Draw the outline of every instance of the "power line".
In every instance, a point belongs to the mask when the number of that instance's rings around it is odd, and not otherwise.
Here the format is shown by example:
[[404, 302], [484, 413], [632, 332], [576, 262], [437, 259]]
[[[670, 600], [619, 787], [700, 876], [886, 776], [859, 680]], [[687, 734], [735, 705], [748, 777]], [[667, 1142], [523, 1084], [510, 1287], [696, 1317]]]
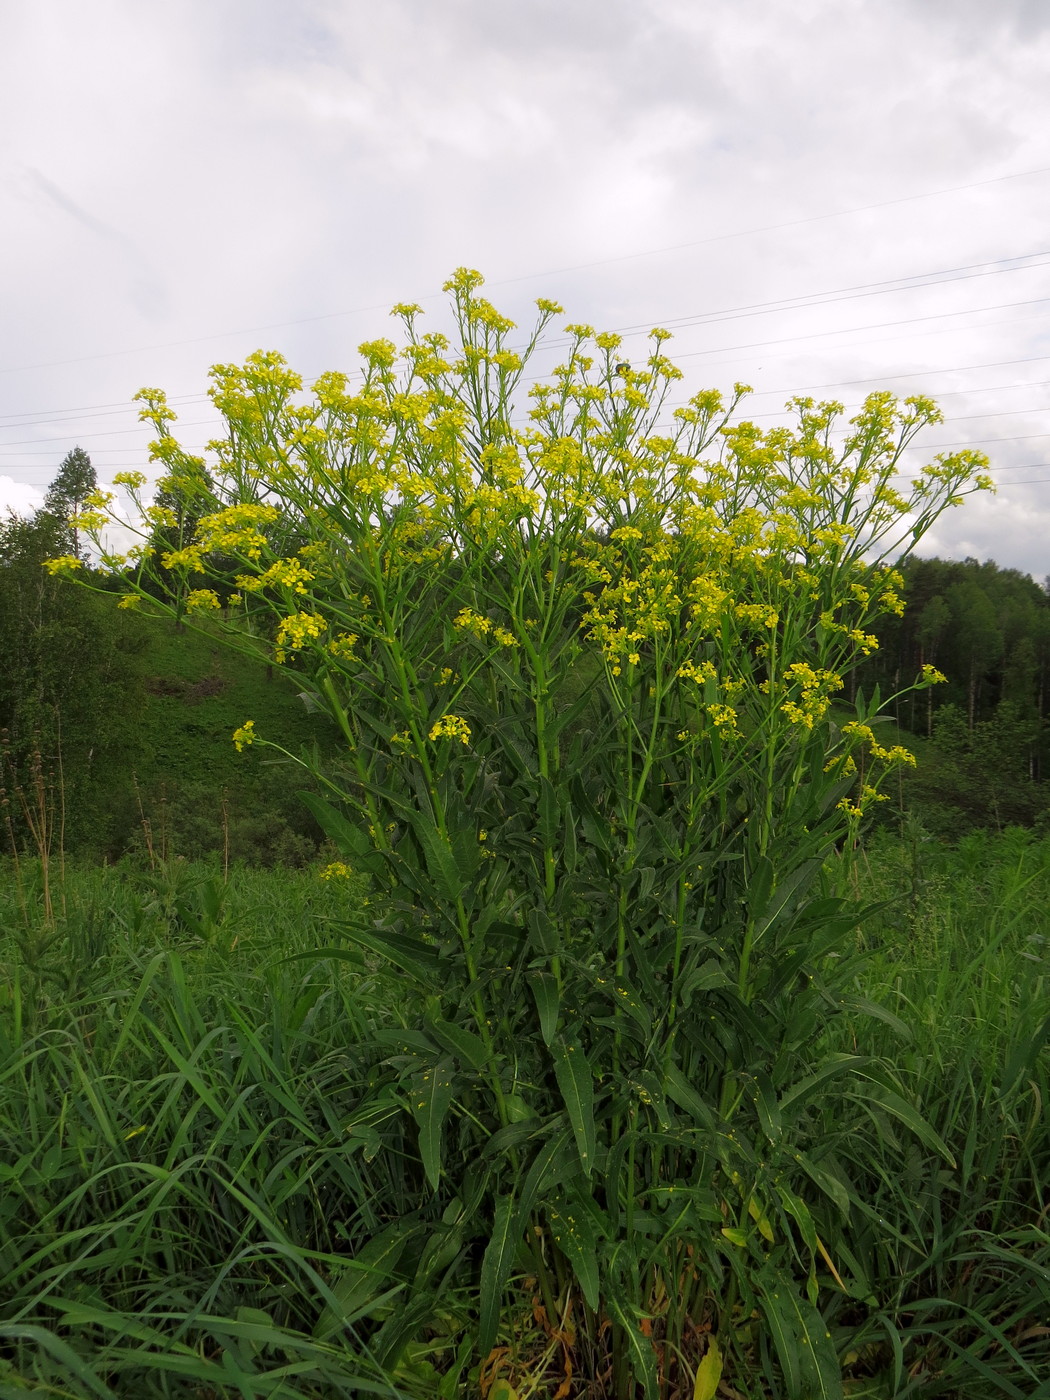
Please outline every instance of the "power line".
[[[148, 431], [145, 424], [139, 424], [132, 428], [101, 430], [91, 433], [71, 435], [67, 434], [50, 438], [36, 438], [0, 444], [0, 448], [23, 446], [32, 446], [38, 443], [55, 442], [67, 442], [71, 436], [78, 436], [87, 439], [94, 437], [109, 437], [143, 431]], [[206, 426], [217, 420], [208, 420], [197, 420], [180, 424], [181, 427]]]
[[884, 322], [845, 327], [776, 339], [676, 354], [676, 360], [704, 355], [710, 355], [740, 350], [762, 348], [854, 332], [916, 324], [927, 321], [948, 319], [953, 317], [1041, 304], [1050, 301], [1050, 297], [1041, 297], [1012, 302], [995, 303], [985, 307], [967, 308], [958, 311], [939, 313]]
[[[670, 245], [554, 269], [495, 280], [486, 285], [497, 287], [643, 258], [751, 236], [758, 233], [778, 231], [897, 205], [1036, 176], [1050, 172], [1047, 166], [964, 184], [777, 223], [728, 232], [680, 244]], [[177, 348], [269, 330], [316, 323], [377, 310], [389, 310], [389, 304], [385, 302], [269, 323], [251, 327], [214, 333], [147, 346], [140, 346], [35, 364], [0, 368], [0, 374], [27, 372], [39, 369], [60, 367], [129, 354], [148, 353], [163, 349]], [[439, 291], [419, 295], [415, 300], [431, 300], [441, 296]]]
[[[633, 336], [650, 333], [654, 322], [666, 328], [675, 326], [684, 329], [696, 326], [802, 309], [868, 297], [922, 289], [926, 287], [948, 285], [957, 281], [1021, 271], [1034, 270], [1050, 265], [1047, 260], [1016, 267], [1003, 267], [984, 262], [951, 269], [944, 269], [871, 283], [861, 284], [764, 302], [668, 319], [654, 319], [613, 328], [614, 333]], [[995, 261], [1017, 261], [1036, 257], [1050, 259], [1050, 252], [1040, 252]], [[557, 345], [572, 343], [566, 339], [548, 344]], [[971, 271], [975, 268], [987, 269], [983, 271]]]

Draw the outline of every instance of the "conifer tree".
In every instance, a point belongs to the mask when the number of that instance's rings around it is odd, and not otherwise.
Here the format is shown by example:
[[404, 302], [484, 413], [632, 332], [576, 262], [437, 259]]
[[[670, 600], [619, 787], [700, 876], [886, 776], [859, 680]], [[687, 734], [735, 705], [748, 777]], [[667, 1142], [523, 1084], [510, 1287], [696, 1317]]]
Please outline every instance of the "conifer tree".
[[96, 472], [86, 451], [77, 445], [64, 457], [57, 475], [46, 492], [44, 508], [45, 512], [63, 522], [69, 534], [71, 552], [75, 557], [80, 558], [79, 533], [73, 520], [82, 508], [86, 496], [97, 487]]

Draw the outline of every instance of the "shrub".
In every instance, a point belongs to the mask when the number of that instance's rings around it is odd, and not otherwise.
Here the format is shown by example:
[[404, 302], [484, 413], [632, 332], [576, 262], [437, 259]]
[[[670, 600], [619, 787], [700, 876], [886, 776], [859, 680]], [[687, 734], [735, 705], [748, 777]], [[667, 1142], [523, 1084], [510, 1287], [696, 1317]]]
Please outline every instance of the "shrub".
[[[377, 1293], [399, 1269], [410, 1297], [382, 1327], [376, 1350], [392, 1361], [433, 1316], [451, 1280], [473, 1279], [484, 1359], [521, 1303], [618, 1397], [687, 1385], [713, 1396], [723, 1364], [779, 1365], [787, 1395], [835, 1394], [840, 1370], [818, 1309], [822, 1287], [864, 1291], [824, 1243], [850, 1209], [850, 1188], [812, 1109], [839, 1092], [844, 1134], [858, 1117], [857, 1089], [947, 1155], [875, 1060], [813, 1049], [851, 982], [850, 931], [862, 914], [828, 892], [822, 872], [829, 851], [853, 832], [887, 772], [911, 756], [876, 739], [878, 695], [842, 712], [843, 679], [874, 646], [873, 619], [900, 606], [891, 559], [916, 542], [945, 508], [984, 482], [978, 453], [941, 454], [901, 495], [894, 484], [904, 448], [939, 414], [927, 399], [875, 394], [841, 427], [842, 405], [793, 399], [794, 429], [732, 422], [740, 397], [703, 391], [672, 411], [668, 396], [680, 377], [655, 330], [644, 365], [625, 365], [618, 337], [570, 325], [563, 364], [533, 388], [526, 420], [514, 416], [525, 369], [558, 307], [546, 301], [524, 346], [512, 349], [513, 325], [479, 294], [480, 277], [462, 270], [450, 280], [458, 343], [417, 330], [418, 308], [396, 307], [408, 344], [366, 343], [362, 384], [325, 373], [304, 402], [299, 377], [274, 353], [214, 368], [212, 395], [228, 426], [211, 468], [179, 447], [163, 394], [144, 389], [144, 416], [158, 428], [153, 450], [195, 530], [130, 574], [129, 599], [185, 620], [207, 616], [231, 644], [289, 670], [344, 736], [338, 760], [298, 755], [329, 796], [308, 802], [347, 863], [371, 877], [378, 921], [345, 933], [418, 988], [420, 1020], [387, 1036], [385, 1068], [356, 1120], [380, 1151], [392, 1104], [415, 1135], [417, 1162], [406, 1167], [419, 1212], [369, 1246]], [[284, 747], [246, 716], [235, 742]], [[99, 528], [104, 496], [82, 526]]]

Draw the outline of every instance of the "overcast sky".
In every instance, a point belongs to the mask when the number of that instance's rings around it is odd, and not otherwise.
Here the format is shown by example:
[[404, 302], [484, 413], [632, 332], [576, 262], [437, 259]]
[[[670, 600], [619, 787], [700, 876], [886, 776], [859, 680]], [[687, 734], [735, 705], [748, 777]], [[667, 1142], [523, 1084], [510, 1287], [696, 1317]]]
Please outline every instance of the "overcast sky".
[[977, 444], [990, 454], [999, 495], [955, 510], [922, 552], [993, 559], [1043, 578], [1050, 566], [1050, 6], [1040, 0], [389, 0], [0, 0], [0, 193], [3, 239], [0, 369], [0, 506], [31, 510], [73, 444], [88, 449], [100, 476], [146, 464], [146, 435], [129, 400], [141, 385], [163, 386], [181, 412], [183, 441], [198, 446], [214, 433], [205, 396], [209, 365], [275, 347], [309, 378], [328, 368], [353, 369], [360, 341], [393, 331], [385, 310], [395, 301], [418, 300], [442, 324], [441, 282], [461, 263], [481, 269], [495, 304], [524, 322], [536, 296], [560, 299], [570, 319], [609, 329], [671, 324], [687, 390], [752, 383], [747, 414], [766, 424], [793, 392], [856, 402], [873, 388], [934, 394], [948, 421], [927, 434], [915, 463], [947, 444]]

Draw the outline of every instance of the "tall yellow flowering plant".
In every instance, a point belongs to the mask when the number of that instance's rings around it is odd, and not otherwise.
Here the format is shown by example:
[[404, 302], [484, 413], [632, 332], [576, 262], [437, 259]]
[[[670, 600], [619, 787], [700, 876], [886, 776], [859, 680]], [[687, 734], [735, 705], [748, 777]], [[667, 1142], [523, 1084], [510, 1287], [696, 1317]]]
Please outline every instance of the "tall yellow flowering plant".
[[[607, 1364], [614, 1395], [714, 1394], [722, 1369], [775, 1353], [789, 1397], [841, 1394], [838, 1363], [820, 1311], [828, 1296], [864, 1292], [847, 1248], [835, 1258], [851, 1199], [817, 1108], [840, 1090], [848, 1132], [858, 1089], [931, 1141], [884, 1068], [858, 1055], [820, 1059], [813, 1046], [850, 989], [849, 933], [859, 917], [825, 886], [825, 862], [908, 752], [877, 741], [878, 696], [845, 703], [847, 673], [874, 647], [873, 620], [901, 606], [893, 560], [968, 492], [985, 485], [977, 453], [942, 455], [910, 479], [899, 476], [904, 448], [939, 415], [929, 400], [873, 394], [847, 422], [840, 404], [793, 400], [794, 426], [763, 430], [733, 417], [745, 387], [672, 405], [680, 378], [656, 329], [643, 363], [625, 366], [619, 337], [570, 324], [561, 364], [523, 396], [523, 373], [559, 307], [541, 300], [536, 328], [525, 337], [481, 295], [479, 275], [462, 269], [449, 282], [456, 336], [420, 331], [418, 307], [397, 306], [403, 341], [363, 344], [361, 377], [325, 373], [310, 389], [273, 353], [214, 368], [212, 396], [227, 425], [209, 467], [179, 447], [160, 391], [140, 394], [180, 517], [143, 509], [145, 541], [128, 598], [151, 598], [160, 572], [169, 613], [205, 616], [232, 643], [289, 670], [342, 735], [342, 758], [314, 766], [330, 801], [309, 801], [348, 862], [372, 876], [380, 918], [343, 931], [418, 987], [419, 1020], [385, 1035], [375, 1101], [362, 1103], [358, 1121], [415, 1154], [420, 1218], [432, 1221], [433, 1248], [374, 1248], [375, 1292], [399, 1279], [414, 1302], [382, 1325], [374, 1344], [389, 1362], [433, 1311], [440, 1277], [474, 1278], [483, 1359], [531, 1277], [537, 1318], [596, 1376]], [[246, 722], [237, 743], [281, 744]], [[150, 556], [149, 532], [164, 528], [165, 548]], [[81, 526], [99, 526], [100, 496]]]

